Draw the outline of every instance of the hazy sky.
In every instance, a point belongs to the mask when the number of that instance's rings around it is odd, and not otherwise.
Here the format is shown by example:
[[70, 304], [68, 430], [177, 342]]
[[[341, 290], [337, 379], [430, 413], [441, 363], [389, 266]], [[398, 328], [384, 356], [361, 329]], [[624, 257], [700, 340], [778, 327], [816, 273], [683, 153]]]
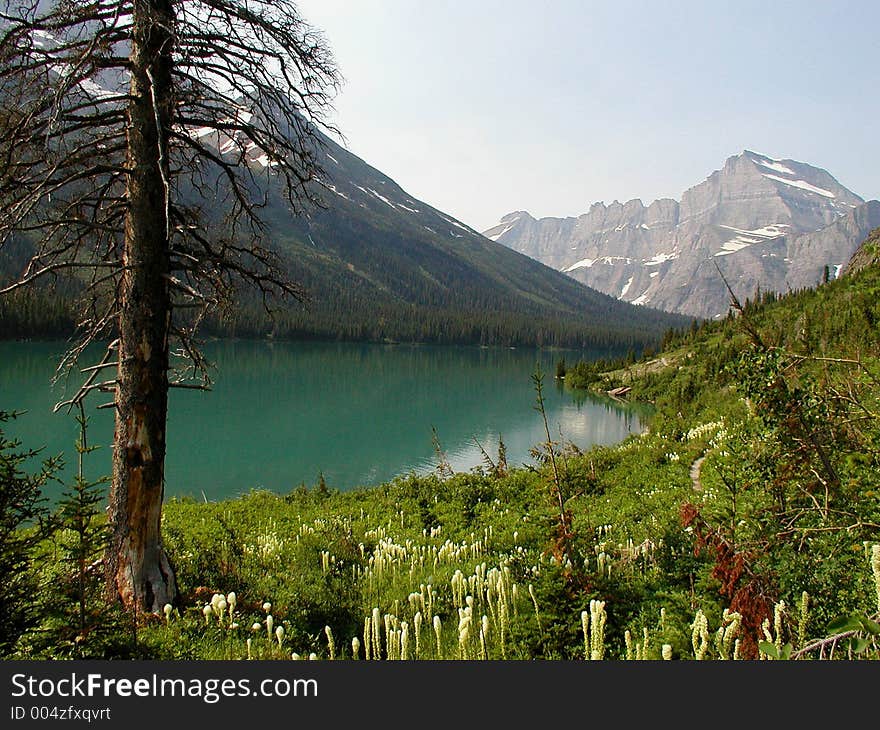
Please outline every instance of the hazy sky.
[[336, 100], [336, 122], [345, 135], [348, 149], [393, 178], [411, 194], [482, 231], [512, 210], [527, 210], [537, 217], [578, 215], [596, 201], [674, 198], [721, 166], [726, 158], [747, 148], [778, 158], [789, 157], [824, 168], [863, 198], [880, 198], [880, 94], [877, 51], [880, 8], [878, 0], [820, 2], [611, 0], [299, 0], [302, 15], [325, 33], [346, 83]]

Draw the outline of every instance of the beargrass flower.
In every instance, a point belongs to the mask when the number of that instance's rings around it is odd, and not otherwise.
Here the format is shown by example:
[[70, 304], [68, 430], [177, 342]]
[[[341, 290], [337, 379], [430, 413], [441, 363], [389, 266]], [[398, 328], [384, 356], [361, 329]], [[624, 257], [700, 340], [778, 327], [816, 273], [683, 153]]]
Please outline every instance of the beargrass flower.
[[381, 616], [378, 607], [373, 607], [371, 622], [372, 642], [372, 654], [375, 660], [379, 660], [381, 657]]
[[440, 617], [436, 614], [433, 618], [433, 627], [436, 639], [437, 657], [438, 659], [442, 658], [442, 648], [441, 644], [442, 626]]
[[329, 655], [330, 659], [333, 660], [335, 659], [335, 643], [332, 631], [329, 625], [325, 625], [325, 633], [327, 638]]
[[707, 651], [709, 642], [708, 625], [708, 620], [702, 609], [698, 609], [692, 627], [692, 644], [695, 658], [698, 660], [704, 660]]
[[364, 644], [365, 660], [368, 661], [371, 659], [371, 645], [372, 639], [371, 620], [369, 616], [366, 616], [364, 622], [364, 630], [363, 628]]
[[414, 617], [415, 646], [416, 658], [420, 658], [421, 650], [421, 628], [423, 620], [422, 613], [418, 610]]
[[628, 628], [624, 633], [624, 637], [626, 648], [626, 660], [631, 661], [635, 659], [634, 643], [631, 632]]
[[775, 642], [777, 649], [781, 651], [783, 644], [783, 620], [785, 613], [786, 605], [785, 601], [781, 601], [774, 606], [774, 631], [776, 635]]
[[875, 589], [877, 597], [877, 603], [878, 611], [880, 611], [880, 544], [873, 544], [871, 550], [871, 564], [875, 585]]
[[409, 627], [406, 621], [401, 621], [400, 638], [400, 659], [404, 660], [408, 659], [409, 651]]
[[581, 612], [581, 624], [584, 641], [584, 660], [590, 660], [590, 652], [589, 631], [590, 615], [588, 611], [585, 610]]
[[590, 641], [591, 647], [590, 656], [592, 660], [603, 660], [605, 648], [604, 643], [605, 627], [607, 619], [604, 601], [591, 600], [590, 605], [590, 610], [591, 632]]
[[540, 632], [542, 630], [540, 618], [540, 614], [535, 592], [532, 584], [528, 584], [528, 591], [534, 606], [537, 625]]

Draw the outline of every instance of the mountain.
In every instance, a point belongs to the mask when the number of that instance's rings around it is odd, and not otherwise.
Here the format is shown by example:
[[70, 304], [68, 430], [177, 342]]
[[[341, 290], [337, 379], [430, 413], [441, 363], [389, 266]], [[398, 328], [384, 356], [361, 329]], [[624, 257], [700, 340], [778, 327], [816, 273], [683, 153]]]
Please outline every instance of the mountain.
[[[490, 240], [454, 218], [411, 196], [390, 178], [324, 135], [319, 153], [323, 173], [320, 180], [321, 204], [294, 216], [270, 170], [262, 179], [270, 198], [264, 213], [271, 242], [288, 266], [291, 276], [306, 288], [311, 298], [309, 305], [284, 312], [274, 326], [277, 336], [310, 336], [402, 341], [631, 347], [655, 343], [667, 328], [686, 326], [688, 319], [632, 306], [590, 288], [541, 263]], [[224, 322], [238, 333], [247, 328], [240, 309]], [[256, 169], [266, 162], [253, 161]]]
[[632, 303], [703, 318], [720, 317], [728, 311], [729, 298], [721, 273], [741, 300], [753, 296], [758, 288], [780, 292], [812, 286], [822, 280], [826, 265], [835, 278], [866, 235], [880, 223], [880, 201], [866, 202], [843, 186], [826, 171], [801, 162], [776, 159], [747, 150], [728, 159], [722, 168], [682, 194], [681, 200], [659, 199], [646, 207], [640, 200], [593, 204], [588, 212], [576, 218], [545, 218], [537, 220], [522, 210], [507, 215], [484, 235], [551, 266], [594, 288]]
[[[688, 325], [688, 319], [625, 304], [487, 238], [453, 218], [406, 193], [396, 182], [321, 133], [317, 153], [323, 173], [314, 186], [321, 203], [294, 214], [272, 162], [251, 144], [246, 159], [253, 173], [256, 199], [266, 199], [259, 212], [266, 223], [265, 242], [280, 255], [283, 266], [309, 296], [305, 305], [293, 304], [268, 318], [258, 295], [244, 291], [236, 305], [205, 321], [203, 331], [210, 335], [306, 337], [354, 340], [529, 345], [587, 346], [628, 350], [658, 343], [666, 329]], [[0, 337], [32, 334], [52, 297], [40, 291], [35, 297], [0, 304]], [[209, 181], [199, 170], [198, 200], [214, 224], [220, 224], [230, 197], [221, 177]], [[100, 73], [80, 83], [80, 91], [97, 103], [116, 103], [126, 78]], [[222, 157], [233, 160], [239, 148], [229, 136], [204, 127], [186, 130]], [[27, 241], [20, 240], [0, 251], [0, 283], [20, 272], [27, 258]], [[74, 319], [54, 307], [48, 329], [54, 334]], [[196, 200], [196, 190], [181, 176], [177, 188], [184, 199]], [[43, 31], [34, 41], [38, 48], [51, 48], [55, 40]], [[254, 111], [243, 107], [233, 112], [248, 120]], [[205, 200], [200, 197], [213, 188], [216, 200]], [[61, 282], [68, 292], [76, 290], [76, 282]]]

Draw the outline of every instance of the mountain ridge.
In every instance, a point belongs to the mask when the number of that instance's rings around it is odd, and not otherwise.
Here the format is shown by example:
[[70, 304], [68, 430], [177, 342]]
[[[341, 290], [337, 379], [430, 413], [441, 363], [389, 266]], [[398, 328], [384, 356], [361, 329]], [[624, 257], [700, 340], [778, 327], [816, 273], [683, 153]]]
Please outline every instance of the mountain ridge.
[[[232, 132], [189, 127], [183, 129], [221, 157], [250, 166], [265, 227], [262, 241], [280, 257], [283, 270], [308, 294], [308, 302], [278, 309], [271, 319], [266, 316], [260, 296], [243, 290], [237, 302], [205, 320], [203, 332], [210, 335], [510, 345], [596, 346], [637, 349], [657, 342], [668, 328], [686, 326], [687, 318], [639, 310], [560, 274], [555, 270], [483, 237], [479, 232], [409, 194], [393, 180], [315, 128], [316, 152], [322, 173], [311, 188], [322, 204], [294, 206], [286, 197], [281, 177], [272, 174], [274, 163], [266, 153]], [[224, 189], [222, 174], [215, 180], [203, 180], [196, 189], [184, 176], [178, 179], [183, 198], [198, 204], [212, 225], [221, 225], [229, 191]], [[34, 304], [17, 297], [0, 307], [0, 336], [28, 336], [40, 320]], [[13, 279], [26, 260], [28, 242], [24, 238], [0, 254], [0, 281]], [[120, 97], [101, 83], [120, 83], [125, 80], [97, 78], [81, 85], [79, 92], [95, 100]], [[67, 298], [68, 313], [64, 318], [53, 308], [52, 332], [76, 320]], [[61, 282], [66, 294], [76, 290], [77, 281]], [[245, 116], [252, 113], [244, 105], [229, 114]], [[35, 296], [46, 310], [46, 292]], [[211, 200], [195, 194], [213, 191]]]
[[[315, 278], [314, 267], [308, 262], [319, 258], [332, 267], [354, 277], [381, 302], [390, 307], [447, 308], [493, 316], [505, 308], [519, 315], [540, 318], [551, 328], [554, 317], [565, 327], [586, 327], [598, 335], [598, 325], [621, 331], [615, 319], [641, 330], [638, 338], [643, 342], [658, 336], [668, 327], [686, 325], [685, 319], [671, 320], [662, 315], [620, 308], [620, 302], [560, 275], [555, 270], [483, 237], [474, 229], [409, 194], [392, 179], [328, 137], [322, 135], [323, 174], [319, 183], [324, 206], [309, 209], [304, 216], [292, 217], [278, 205], [270, 206], [272, 235], [278, 238], [282, 254], [293, 263], [292, 275], [298, 279]], [[329, 293], [322, 292], [322, 286], [311, 286], [318, 310], [340, 294], [338, 285], [330, 281]], [[377, 339], [397, 339], [397, 335], [376, 333]], [[474, 340], [486, 342], [483, 332]], [[437, 334], [426, 338], [435, 342]]]
[[[757, 287], [780, 292], [818, 283], [826, 265], [838, 273], [870, 229], [880, 224], [880, 210], [843, 186], [827, 170], [786, 158], [774, 158], [748, 149], [727, 159], [722, 167], [682, 193], [680, 201], [661, 197], [646, 206], [641, 199], [592, 203], [587, 212], [575, 217], [536, 219], [523, 210], [503, 215], [501, 222], [483, 234], [562, 271], [595, 288], [632, 303], [700, 317], [722, 317], [729, 305], [726, 288], [715, 267], [701, 266], [712, 258], [743, 299], [754, 294]], [[801, 259], [807, 252], [812, 257], [808, 262]]]

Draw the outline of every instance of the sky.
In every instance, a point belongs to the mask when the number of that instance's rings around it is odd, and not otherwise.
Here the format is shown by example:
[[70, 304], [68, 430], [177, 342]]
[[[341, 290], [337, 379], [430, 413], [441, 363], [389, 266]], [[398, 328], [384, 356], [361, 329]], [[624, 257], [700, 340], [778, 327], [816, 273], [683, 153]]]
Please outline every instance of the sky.
[[344, 80], [332, 119], [344, 135], [345, 147], [392, 178], [410, 194], [482, 232], [510, 212], [524, 209], [536, 217], [579, 215], [597, 201], [674, 198], [721, 167], [727, 158], [748, 149], [776, 158], [791, 158], [823, 168], [864, 199], [880, 198], [880, 97], [876, 49], [880, 12], [878, 0], [795, 1], [630, 0], [298, 0], [302, 17], [324, 33]]

